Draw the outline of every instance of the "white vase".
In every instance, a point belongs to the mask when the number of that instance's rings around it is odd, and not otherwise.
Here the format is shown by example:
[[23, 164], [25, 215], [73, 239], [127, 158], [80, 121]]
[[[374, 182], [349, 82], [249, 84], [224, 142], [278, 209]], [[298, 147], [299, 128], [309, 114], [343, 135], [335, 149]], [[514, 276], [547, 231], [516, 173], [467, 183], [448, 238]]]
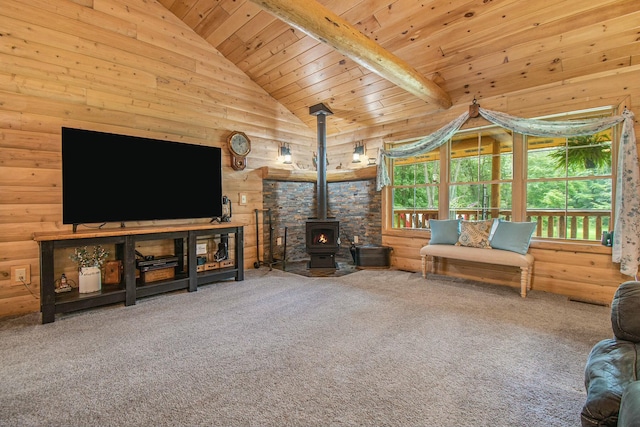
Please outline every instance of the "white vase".
[[79, 293], [87, 293], [96, 292], [101, 290], [101, 271], [99, 267], [81, 267], [79, 274]]

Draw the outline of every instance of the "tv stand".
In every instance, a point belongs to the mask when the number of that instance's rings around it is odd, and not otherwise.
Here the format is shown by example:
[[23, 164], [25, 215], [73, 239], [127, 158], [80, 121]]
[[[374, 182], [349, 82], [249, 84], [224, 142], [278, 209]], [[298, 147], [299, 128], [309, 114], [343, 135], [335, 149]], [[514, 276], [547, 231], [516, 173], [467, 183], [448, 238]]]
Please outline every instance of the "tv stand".
[[[113, 228], [76, 231], [75, 226], [72, 232], [35, 233], [34, 238], [40, 245], [40, 284], [42, 324], [54, 322], [56, 314], [85, 309], [123, 302], [126, 306], [135, 304], [137, 299], [144, 297], [177, 290], [196, 291], [199, 286], [226, 279], [244, 280], [244, 249], [243, 234], [244, 224], [223, 223], [225, 224], [196, 224], [160, 227]], [[81, 295], [76, 288], [70, 292], [55, 293], [56, 279], [60, 277], [63, 271], [56, 271], [55, 250], [93, 245], [115, 245], [116, 259], [122, 261], [123, 271], [121, 283], [115, 284], [103, 284], [100, 291]], [[174, 256], [178, 259], [174, 277], [146, 284], [142, 278], [136, 280], [136, 243], [147, 240], [174, 240]], [[196, 250], [198, 239], [215, 237], [229, 239], [230, 234], [235, 237], [235, 248], [228, 255], [234, 259], [222, 268], [198, 272]]]
[[[79, 225], [82, 225], [82, 223], [76, 223], [72, 224], [72, 232], [75, 233], [76, 233]], [[125, 228], [125, 222], [121, 222], [120, 224], [120, 228]], [[101, 225], [96, 228], [101, 229], [107, 223], [102, 223]]]

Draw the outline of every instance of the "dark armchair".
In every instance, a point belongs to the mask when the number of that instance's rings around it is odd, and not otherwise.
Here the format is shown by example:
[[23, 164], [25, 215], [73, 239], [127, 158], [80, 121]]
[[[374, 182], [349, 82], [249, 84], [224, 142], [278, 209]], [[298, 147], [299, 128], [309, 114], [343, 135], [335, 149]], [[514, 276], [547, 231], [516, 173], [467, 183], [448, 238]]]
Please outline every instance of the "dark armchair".
[[619, 286], [612, 301], [611, 310], [611, 319], [614, 338], [602, 340], [593, 347], [588, 357], [585, 369], [585, 383], [587, 398], [581, 413], [582, 427], [605, 426], [640, 427], [640, 384], [638, 377], [640, 366], [638, 355], [640, 348], [640, 282], [628, 281]]

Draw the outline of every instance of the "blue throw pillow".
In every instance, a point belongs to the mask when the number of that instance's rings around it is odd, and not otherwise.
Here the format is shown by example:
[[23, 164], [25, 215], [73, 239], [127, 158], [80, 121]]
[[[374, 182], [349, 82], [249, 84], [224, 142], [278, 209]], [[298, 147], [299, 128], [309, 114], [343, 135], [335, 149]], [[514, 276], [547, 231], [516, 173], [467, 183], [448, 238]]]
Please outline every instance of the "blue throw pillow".
[[430, 219], [429, 223], [431, 231], [431, 238], [429, 242], [430, 245], [453, 245], [457, 243], [460, 232], [460, 222], [458, 219], [450, 220], [436, 220]]
[[533, 232], [535, 231], [537, 224], [534, 222], [518, 222], [500, 221], [497, 226], [490, 242], [491, 247], [495, 249], [499, 249], [511, 251], [522, 254], [526, 254], [528, 250]]

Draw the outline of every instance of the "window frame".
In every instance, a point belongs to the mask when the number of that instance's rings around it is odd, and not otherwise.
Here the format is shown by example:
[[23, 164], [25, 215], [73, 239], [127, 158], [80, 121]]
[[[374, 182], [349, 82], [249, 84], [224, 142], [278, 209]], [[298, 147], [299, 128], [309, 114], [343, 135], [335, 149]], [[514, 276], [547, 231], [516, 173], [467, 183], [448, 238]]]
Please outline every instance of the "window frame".
[[[511, 182], [512, 188], [511, 221], [528, 221], [527, 215], [528, 155], [527, 139], [528, 135], [512, 132], [512, 175]], [[438, 218], [449, 218], [450, 207], [449, 190], [450, 186], [449, 177], [451, 162], [450, 151], [451, 139], [434, 150], [439, 150], [440, 168]], [[600, 175], [585, 177], [580, 179], [610, 179], [611, 185], [611, 203], [609, 227], [613, 227], [615, 216], [615, 202], [617, 166], [617, 154], [619, 145], [620, 125], [611, 127], [611, 176], [604, 176]], [[388, 217], [386, 228], [391, 231], [412, 230], [428, 230], [427, 224], [423, 224], [422, 228], [414, 227], [398, 227], [394, 220], [396, 216], [394, 206], [394, 191], [396, 187], [394, 181], [394, 173], [395, 163], [394, 159], [389, 159], [389, 168], [392, 176], [392, 180], [386, 200], [388, 201], [386, 210]], [[536, 119], [559, 119], [566, 120], [590, 118], [598, 116], [616, 115], [616, 108], [611, 106], [538, 117]], [[557, 237], [537, 236], [545, 241], [552, 241], [593, 244], [599, 243], [599, 238], [595, 240], [578, 239], [567, 237]], [[481, 126], [460, 129], [456, 134], [475, 132], [478, 133], [491, 128], [501, 128], [493, 123]], [[417, 141], [417, 138], [390, 143], [385, 143], [388, 148]]]

